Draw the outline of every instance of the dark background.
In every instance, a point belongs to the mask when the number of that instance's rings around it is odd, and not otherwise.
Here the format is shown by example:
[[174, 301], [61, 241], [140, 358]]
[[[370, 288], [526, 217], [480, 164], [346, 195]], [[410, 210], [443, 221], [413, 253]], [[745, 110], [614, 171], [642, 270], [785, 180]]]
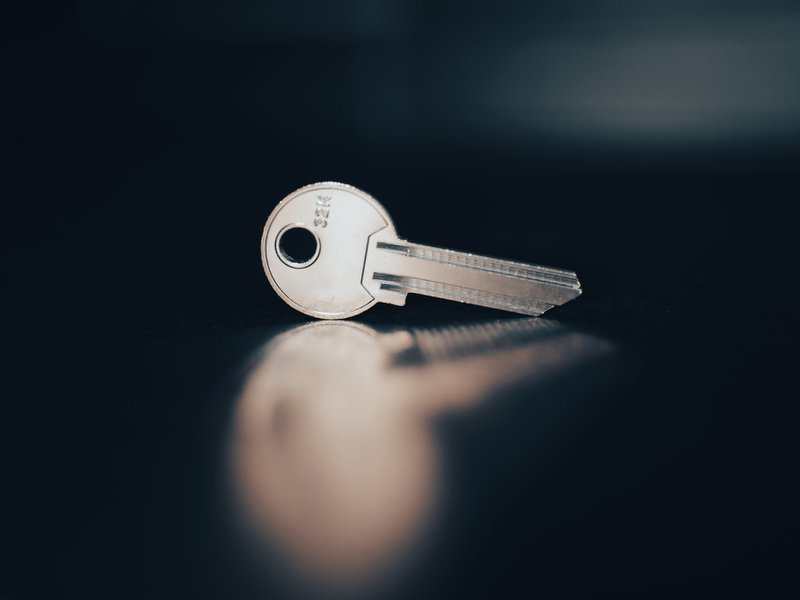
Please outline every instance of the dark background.
[[[547, 316], [608, 340], [633, 360], [601, 400], [608, 410], [583, 438], [571, 437], [561, 468], [533, 486], [524, 479], [533, 457], [501, 451], [492, 465], [493, 439], [525, 439], [524, 418], [505, 417], [488, 429], [456, 423], [448, 431], [449, 452], [462, 464], [465, 501], [451, 523], [456, 534], [403, 584], [416, 595], [497, 597], [515, 592], [547, 597], [731, 595], [778, 597], [797, 595], [797, 409], [796, 203], [800, 189], [800, 11], [793, 2], [493, 2], [394, 0], [304, 1], [89, 0], [59, 3], [13, 2], [2, 8], [2, 246], [3, 360], [0, 598], [264, 597], [279, 586], [248, 580], [227, 545], [219, 481], [231, 402], [244, 361], [277, 327], [305, 321], [274, 295], [261, 271], [257, 241], [274, 203], [300, 185], [332, 178], [372, 192], [389, 210], [401, 235], [415, 241], [576, 269], [585, 295]], [[378, 306], [357, 319], [374, 327], [421, 326], [497, 318], [495, 312], [413, 297], [406, 308]]]

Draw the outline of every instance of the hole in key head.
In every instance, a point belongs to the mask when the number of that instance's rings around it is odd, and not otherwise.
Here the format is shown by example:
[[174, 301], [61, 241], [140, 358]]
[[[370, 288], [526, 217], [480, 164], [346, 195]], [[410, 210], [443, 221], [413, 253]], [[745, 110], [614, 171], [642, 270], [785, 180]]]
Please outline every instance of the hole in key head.
[[279, 235], [277, 241], [277, 247], [279, 255], [284, 263], [291, 267], [298, 268], [307, 266], [315, 260], [319, 251], [319, 242], [315, 234], [309, 230], [301, 226], [292, 225], [284, 229]]

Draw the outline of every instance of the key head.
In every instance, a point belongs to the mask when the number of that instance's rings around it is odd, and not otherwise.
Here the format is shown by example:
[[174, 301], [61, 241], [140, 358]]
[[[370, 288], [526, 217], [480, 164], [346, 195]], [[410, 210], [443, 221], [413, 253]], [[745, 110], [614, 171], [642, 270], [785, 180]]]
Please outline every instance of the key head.
[[261, 254], [264, 271], [272, 287], [290, 305], [302, 313], [321, 319], [344, 319], [363, 312], [378, 302], [361, 283], [370, 235], [385, 229], [394, 232], [394, 227], [386, 210], [370, 195], [352, 186], [334, 182], [321, 182], [300, 188], [283, 199], [273, 211], [266, 222], [261, 241]]

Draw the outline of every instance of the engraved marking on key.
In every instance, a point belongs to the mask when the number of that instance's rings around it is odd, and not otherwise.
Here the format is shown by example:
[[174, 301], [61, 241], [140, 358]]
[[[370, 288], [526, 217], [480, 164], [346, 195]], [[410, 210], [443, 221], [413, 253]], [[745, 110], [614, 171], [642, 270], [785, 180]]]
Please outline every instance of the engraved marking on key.
[[[324, 182], [301, 188], [281, 201], [267, 221], [262, 238], [262, 264], [272, 286], [284, 300], [299, 311], [318, 318], [337, 319], [358, 315], [378, 301], [404, 306], [407, 293], [415, 293], [535, 316], [575, 298], [581, 294], [580, 282], [573, 271], [476, 255], [412, 243], [398, 238], [388, 213], [372, 196], [351, 186], [333, 182]], [[313, 259], [303, 263], [286, 263], [278, 245], [282, 232], [291, 227], [302, 227], [314, 233], [318, 241], [317, 253]]]
[[328, 219], [330, 215], [330, 206], [331, 196], [319, 195], [317, 196], [316, 207], [314, 213], [315, 217], [313, 223], [314, 226], [323, 228], [327, 227]]

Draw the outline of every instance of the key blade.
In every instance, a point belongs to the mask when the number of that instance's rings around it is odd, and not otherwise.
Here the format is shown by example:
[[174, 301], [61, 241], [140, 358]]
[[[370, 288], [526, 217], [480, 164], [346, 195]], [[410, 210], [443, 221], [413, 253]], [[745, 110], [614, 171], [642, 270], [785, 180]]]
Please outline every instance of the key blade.
[[404, 305], [406, 293], [415, 293], [533, 316], [539, 316], [551, 308], [572, 300], [581, 294], [580, 283], [575, 273], [568, 270], [482, 256], [412, 243], [397, 239], [386, 239], [380, 231], [370, 242], [364, 273], [364, 285], [379, 301]]
[[498, 309], [530, 316], [539, 316], [554, 306], [553, 304], [531, 300], [510, 295], [493, 293], [454, 285], [428, 281], [417, 278], [380, 273], [375, 273], [374, 279], [380, 282], [380, 290], [403, 294], [414, 293], [486, 307]]

